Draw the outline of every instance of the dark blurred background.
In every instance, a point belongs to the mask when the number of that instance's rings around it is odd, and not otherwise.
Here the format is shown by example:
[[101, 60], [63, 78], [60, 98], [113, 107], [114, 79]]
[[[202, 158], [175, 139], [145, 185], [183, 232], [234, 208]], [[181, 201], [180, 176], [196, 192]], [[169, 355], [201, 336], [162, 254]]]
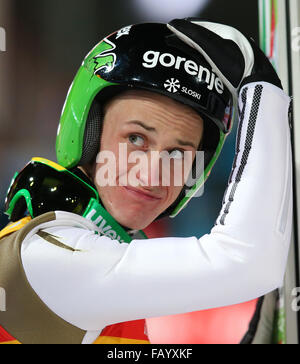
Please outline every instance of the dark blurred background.
[[[109, 2], [96, 0], [29, 0], [25, 1], [15, 0], [0, 0], [0, 26], [6, 29], [6, 52], [0, 52], [0, 160], [1, 164], [0, 177], [0, 228], [8, 222], [3, 212], [3, 206], [6, 190], [15, 171], [21, 169], [32, 156], [39, 156], [55, 160], [55, 142], [57, 126], [68, 89], [77, 70], [88, 51], [106, 35], [128, 24], [149, 21], [159, 21], [166, 22], [175, 17], [195, 16], [207, 20], [226, 23], [234, 26], [258, 40], [258, 1], [222, 0], [114, 0]], [[194, 199], [186, 210], [177, 219], [163, 222], [165, 233], [181, 236], [202, 235], [210, 230], [217, 218], [234, 154], [235, 128], [228, 139], [222, 155], [205, 187], [204, 197]]]

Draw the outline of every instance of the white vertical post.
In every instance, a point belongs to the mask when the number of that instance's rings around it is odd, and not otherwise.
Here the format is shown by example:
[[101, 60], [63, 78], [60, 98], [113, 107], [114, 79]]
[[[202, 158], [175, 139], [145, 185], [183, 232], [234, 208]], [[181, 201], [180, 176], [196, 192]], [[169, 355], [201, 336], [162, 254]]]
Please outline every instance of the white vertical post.
[[[300, 15], [299, 0], [259, 0], [261, 45], [266, 54], [270, 59], [277, 70], [285, 90], [289, 94], [294, 96], [294, 118], [293, 122], [294, 128], [293, 132], [294, 134], [295, 147], [294, 151], [296, 180], [295, 192], [298, 197], [298, 202], [295, 208], [299, 212], [300, 194], [300, 119], [300, 81], [300, 65], [299, 60], [300, 50], [298, 52], [291, 51], [291, 33], [299, 24]], [[288, 344], [298, 344], [298, 322], [297, 313], [292, 308], [292, 302], [295, 297], [291, 295], [293, 290], [297, 285], [297, 258], [296, 243], [295, 238], [299, 224], [295, 223], [294, 232], [287, 266], [287, 270], [284, 285], [280, 293], [279, 312], [280, 317], [277, 330], [284, 334], [284, 342]], [[294, 45], [297, 40], [294, 39]]]
[[[300, 235], [300, 163], [300, 4], [299, 0], [285, 0], [288, 1], [289, 11], [288, 17], [289, 21], [289, 31], [288, 38], [290, 42], [290, 67], [291, 77], [290, 88], [293, 99], [293, 127], [294, 149], [295, 186], [295, 204], [294, 208], [296, 213], [295, 229], [297, 229], [298, 239]], [[294, 252], [297, 254], [298, 262], [300, 261], [300, 243], [298, 240], [298, 251]], [[298, 266], [298, 280], [300, 275], [299, 268]], [[289, 287], [292, 289], [296, 287], [296, 283], [293, 287]]]
[[[278, 30], [277, 35], [278, 37], [277, 42], [278, 46], [277, 59], [277, 68], [285, 90], [287, 93], [291, 93], [291, 87], [290, 80], [294, 78], [293, 71], [290, 66], [289, 58], [291, 55], [290, 33], [289, 25], [287, 21], [293, 11], [298, 11], [287, 7], [287, 2], [280, 0], [277, 1], [278, 13], [277, 12], [278, 20]], [[294, 235], [292, 241], [288, 262], [283, 293], [284, 293], [286, 328], [286, 340], [287, 344], [298, 344], [298, 333], [297, 312], [292, 310], [292, 300], [295, 298], [291, 295], [293, 290], [297, 285], [297, 278], [296, 251]], [[296, 224], [293, 229], [296, 233], [297, 226]], [[291, 6], [293, 4], [288, 0]], [[295, 125], [295, 118], [293, 125]], [[299, 179], [297, 183], [300, 183]], [[297, 174], [297, 167], [296, 172]]]

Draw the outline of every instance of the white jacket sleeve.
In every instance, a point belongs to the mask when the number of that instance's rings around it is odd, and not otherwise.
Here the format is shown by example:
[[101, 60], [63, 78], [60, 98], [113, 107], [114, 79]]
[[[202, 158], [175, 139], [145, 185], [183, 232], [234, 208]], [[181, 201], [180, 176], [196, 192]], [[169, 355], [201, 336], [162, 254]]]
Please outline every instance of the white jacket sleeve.
[[239, 99], [240, 115], [240, 125], [237, 141], [237, 154], [219, 218], [210, 234], [202, 237], [135, 240], [129, 245], [94, 234], [92, 230], [68, 226], [61, 219], [59, 227], [43, 226], [45, 231], [61, 238], [73, 251], [60, 248], [50, 244], [35, 234], [27, 237], [22, 246], [22, 260], [27, 277], [34, 290], [55, 313], [67, 321], [85, 330], [96, 331], [109, 324], [138, 319], [183, 313], [241, 303], [261, 296], [280, 286], [284, 276], [290, 241], [292, 218], [292, 167], [290, 133], [288, 115], [290, 100], [281, 90], [268, 83], [253, 83], [243, 88]]

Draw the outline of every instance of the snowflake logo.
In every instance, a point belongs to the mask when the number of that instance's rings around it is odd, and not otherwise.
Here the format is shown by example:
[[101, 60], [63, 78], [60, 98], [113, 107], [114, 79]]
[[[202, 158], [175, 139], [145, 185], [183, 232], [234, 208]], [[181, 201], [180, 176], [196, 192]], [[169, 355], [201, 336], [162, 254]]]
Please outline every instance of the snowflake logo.
[[166, 90], [172, 93], [174, 93], [178, 92], [181, 87], [180, 84], [179, 80], [172, 78], [165, 81], [164, 88], [165, 86]]

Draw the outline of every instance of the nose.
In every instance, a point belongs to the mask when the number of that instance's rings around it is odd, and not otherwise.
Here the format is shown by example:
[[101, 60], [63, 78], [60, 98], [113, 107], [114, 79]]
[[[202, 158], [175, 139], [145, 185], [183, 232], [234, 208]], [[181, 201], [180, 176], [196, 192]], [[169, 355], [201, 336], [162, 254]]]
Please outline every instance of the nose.
[[133, 165], [129, 173], [129, 184], [134, 187], [142, 186], [147, 187], [152, 189], [158, 187], [183, 186], [185, 177], [184, 164], [182, 159], [177, 160], [170, 157], [170, 154], [166, 151], [155, 151], [142, 152], [134, 152], [134, 156], [129, 158], [129, 163]]
[[149, 178], [150, 186], [153, 187], [158, 187], [162, 186], [162, 161], [160, 153], [157, 151], [152, 151], [148, 154], [150, 154], [149, 161], [149, 168], [150, 174]]
[[161, 186], [162, 177], [162, 162], [160, 157], [159, 152], [149, 151], [145, 153], [141, 157], [139, 161], [139, 167], [137, 171], [136, 176], [141, 186], [146, 187], [152, 188], [153, 187], [157, 187]]
[[[170, 154], [166, 151], [153, 151], [146, 153], [147, 157], [144, 160], [145, 162], [143, 166], [139, 171], [138, 177], [143, 186], [156, 187], [168, 187], [173, 185], [173, 184], [181, 186], [183, 179], [183, 170], [182, 172], [183, 165], [182, 160], [177, 161], [171, 158], [170, 159]], [[174, 175], [174, 174], [176, 174], [176, 179]]]

